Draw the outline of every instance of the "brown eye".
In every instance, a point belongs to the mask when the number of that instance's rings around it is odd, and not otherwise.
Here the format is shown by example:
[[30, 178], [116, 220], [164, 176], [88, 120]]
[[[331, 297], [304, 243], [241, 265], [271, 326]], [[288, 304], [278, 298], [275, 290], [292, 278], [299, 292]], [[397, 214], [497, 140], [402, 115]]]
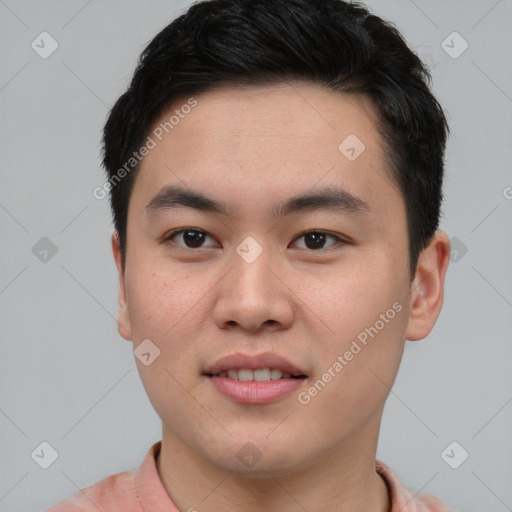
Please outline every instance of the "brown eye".
[[[191, 228], [183, 228], [172, 232], [164, 239], [164, 243], [171, 243], [176, 245], [180, 248], [187, 249], [198, 249], [211, 247], [211, 245], [204, 245], [205, 240], [208, 238], [215, 242], [213, 238], [204, 231]], [[310, 231], [300, 234], [295, 240], [304, 239], [304, 245], [298, 248], [303, 248], [315, 251], [328, 248], [338, 244], [344, 244], [343, 240], [336, 236], [323, 231]], [[334, 242], [327, 246], [325, 246], [329, 238]]]
[[334, 239], [335, 243], [330, 245], [336, 245], [337, 242], [343, 243], [343, 241], [338, 237], [334, 235], [327, 233], [323, 231], [309, 231], [299, 236], [296, 240], [304, 238], [305, 243], [305, 247], [299, 247], [314, 250], [324, 249], [324, 246], [328, 238]]
[[[204, 242], [206, 238], [214, 239], [205, 232], [199, 230], [193, 229], [183, 228], [175, 231], [165, 238], [165, 242], [171, 241], [181, 247], [192, 249], [202, 248]], [[175, 241], [175, 239], [182, 240], [183, 245]]]

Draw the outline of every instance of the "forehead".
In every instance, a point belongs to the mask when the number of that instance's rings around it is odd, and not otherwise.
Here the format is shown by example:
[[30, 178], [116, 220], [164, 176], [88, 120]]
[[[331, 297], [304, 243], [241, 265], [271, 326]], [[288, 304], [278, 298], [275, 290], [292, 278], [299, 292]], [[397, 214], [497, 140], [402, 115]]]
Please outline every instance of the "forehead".
[[[371, 204], [377, 202], [383, 207], [396, 200], [400, 193], [388, 173], [383, 148], [384, 143], [377, 129], [378, 118], [370, 101], [366, 97], [338, 93], [317, 85], [298, 83], [281, 83], [264, 86], [224, 86], [193, 97], [182, 97], [155, 122], [149, 133], [156, 144], [142, 161], [132, 194], [147, 200], [155, 196], [163, 187], [174, 184], [203, 191], [206, 195], [218, 198], [224, 203], [254, 210], [253, 203], [261, 204], [272, 198], [272, 205], [319, 186], [339, 185]], [[196, 103], [192, 109], [184, 106]]]
[[[347, 95], [313, 84], [289, 82], [263, 86], [236, 85], [219, 87], [195, 97], [197, 105], [190, 113], [180, 119], [178, 124], [161, 135], [172, 145], [173, 140], [188, 143], [188, 147], [202, 148], [215, 152], [225, 146], [233, 150], [241, 144], [245, 144], [245, 149], [259, 151], [271, 144], [281, 153], [292, 150], [301, 154], [315, 156], [328, 153], [336, 157], [340, 155], [338, 145], [345, 136], [351, 134], [371, 144], [380, 138], [376, 130], [377, 117], [370, 99], [361, 95]], [[164, 128], [166, 121], [185, 107], [190, 97], [175, 101], [172, 108], [163, 114], [153, 127], [153, 131]], [[196, 140], [188, 138], [192, 130]]]

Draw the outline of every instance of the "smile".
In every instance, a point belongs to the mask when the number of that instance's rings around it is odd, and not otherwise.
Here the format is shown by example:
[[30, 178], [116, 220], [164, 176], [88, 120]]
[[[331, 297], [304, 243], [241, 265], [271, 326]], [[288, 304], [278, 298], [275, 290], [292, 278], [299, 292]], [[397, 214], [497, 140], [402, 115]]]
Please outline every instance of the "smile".
[[305, 375], [293, 375], [288, 372], [284, 372], [279, 369], [262, 368], [257, 370], [245, 369], [232, 369], [221, 371], [220, 373], [209, 376], [226, 377], [233, 380], [248, 382], [252, 381], [263, 382], [274, 380], [295, 378], [296, 379], [305, 378]]
[[236, 353], [224, 356], [211, 365], [206, 367], [202, 374], [213, 387], [214, 391], [223, 397], [239, 403], [252, 404], [264, 404], [271, 403], [290, 395], [294, 391], [298, 390], [307, 381], [307, 376], [301, 368], [284, 357], [275, 353], [266, 352], [258, 354]]

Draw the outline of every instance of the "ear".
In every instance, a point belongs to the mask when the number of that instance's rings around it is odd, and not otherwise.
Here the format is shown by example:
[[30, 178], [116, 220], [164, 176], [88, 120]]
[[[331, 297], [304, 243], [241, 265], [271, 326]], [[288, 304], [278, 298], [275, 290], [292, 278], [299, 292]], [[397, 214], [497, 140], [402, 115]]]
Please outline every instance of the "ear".
[[415, 276], [411, 284], [409, 318], [406, 333], [406, 339], [413, 341], [425, 338], [431, 332], [440, 313], [444, 296], [444, 282], [450, 256], [450, 241], [447, 233], [437, 230], [430, 243], [419, 255]]
[[118, 314], [118, 332], [126, 340], [131, 341], [132, 339], [131, 325], [129, 313], [127, 305], [127, 299], [124, 278], [124, 270], [122, 264], [120, 242], [117, 230], [112, 235], [112, 248], [115, 261], [119, 276]]

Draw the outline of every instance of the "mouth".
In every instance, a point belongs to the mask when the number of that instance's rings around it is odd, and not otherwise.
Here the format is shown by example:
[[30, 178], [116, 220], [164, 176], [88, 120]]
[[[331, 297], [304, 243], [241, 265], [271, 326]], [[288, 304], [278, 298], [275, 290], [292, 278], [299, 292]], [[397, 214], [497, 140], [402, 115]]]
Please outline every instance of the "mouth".
[[219, 359], [213, 364], [204, 369], [203, 375], [210, 377], [223, 377], [246, 382], [255, 381], [263, 382], [272, 380], [287, 379], [303, 379], [307, 377], [306, 372], [282, 356], [274, 353], [267, 352], [254, 355], [240, 353], [230, 354]]
[[308, 377], [303, 374], [293, 374], [289, 372], [283, 371], [277, 368], [261, 368], [254, 370], [246, 368], [230, 368], [232, 369], [224, 370], [215, 374], [209, 373], [204, 375], [211, 377], [225, 377], [234, 380], [246, 382], [256, 381], [257, 382], [264, 382], [285, 379], [304, 379]]
[[274, 402], [288, 395], [293, 391], [301, 387], [308, 376], [304, 371], [281, 356], [271, 353], [266, 353], [253, 356], [245, 354], [233, 354], [222, 358], [212, 365], [205, 369], [202, 375], [207, 378], [217, 392], [235, 402], [251, 404], [264, 404]]

